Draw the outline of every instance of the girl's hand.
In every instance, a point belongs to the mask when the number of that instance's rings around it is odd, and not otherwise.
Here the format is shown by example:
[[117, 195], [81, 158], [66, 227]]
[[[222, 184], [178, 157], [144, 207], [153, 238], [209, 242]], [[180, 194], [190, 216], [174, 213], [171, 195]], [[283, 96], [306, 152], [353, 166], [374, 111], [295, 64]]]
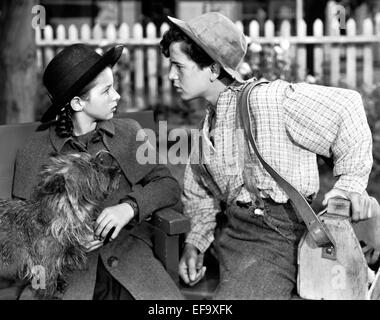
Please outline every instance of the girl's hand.
[[94, 241], [94, 235], [90, 235], [88, 238], [87, 242], [84, 243], [83, 246], [85, 248], [85, 252], [89, 253], [90, 252], [95, 250], [99, 248], [103, 245], [103, 241], [97, 240], [95, 239]]
[[122, 203], [111, 207], [105, 208], [99, 216], [96, 221], [95, 228], [95, 236], [99, 238], [102, 242], [103, 241], [112, 228], [116, 227], [111, 236], [110, 241], [114, 240], [118, 235], [121, 229], [131, 221], [134, 217], [134, 211], [132, 207], [127, 203]]

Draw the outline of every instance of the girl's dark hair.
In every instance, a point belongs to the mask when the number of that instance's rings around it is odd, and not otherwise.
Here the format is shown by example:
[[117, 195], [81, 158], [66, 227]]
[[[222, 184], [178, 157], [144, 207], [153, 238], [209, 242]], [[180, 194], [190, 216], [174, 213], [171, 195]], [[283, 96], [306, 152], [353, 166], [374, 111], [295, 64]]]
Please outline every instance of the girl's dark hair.
[[[58, 117], [55, 123], [55, 130], [58, 136], [62, 138], [69, 137], [73, 135], [73, 124], [72, 120], [73, 110], [71, 107], [70, 102], [68, 102], [61, 109], [58, 113]], [[96, 84], [96, 78], [88, 84], [77, 94], [74, 96], [77, 96], [86, 101], [89, 97], [89, 92]]]
[[[165, 32], [161, 41], [160, 42], [160, 46], [162, 54], [166, 57], [170, 57], [169, 46], [174, 42], [181, 42], [181, 48], [183, 52], [201, 68], [207, 67], [214, 63], [214, 60], [201, 48], [177, 26], [171, 23], [170, 29]], [[221, 73], [217, 79], [228, 78], [232, 81], [232, 77], [221, 67]]]
[[55, 130], [58, 137], [64, 138], [72, 136], [73, 132], [72, 111], [72, 107], [71, 109], [70, 103], [66, 103], [66, 105], [58, 112], [58, 116], [57, 120], [55, 124]]

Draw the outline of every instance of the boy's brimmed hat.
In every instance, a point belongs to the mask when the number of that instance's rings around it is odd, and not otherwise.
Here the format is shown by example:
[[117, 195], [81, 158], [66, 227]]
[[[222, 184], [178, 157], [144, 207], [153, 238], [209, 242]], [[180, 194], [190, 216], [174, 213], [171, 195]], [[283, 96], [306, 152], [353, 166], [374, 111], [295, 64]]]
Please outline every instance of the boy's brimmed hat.
[[124, 47], [120, 45], [113, 47], [103, 55], [99, 54], [89, 46], [84, 44], [74, 44], [64, 49], [53, 58], [44, 71], [43, 82], [49, 93], [52, 104], [44, 114], [41, 120], [43, 122], [54, 120], [59, 110], [77, 94], [108, 66], [112, 66], [117, 62], [121, 55]]
[[201, 48], [215, 61], [219, 63], [228, 74], [238, 81], [243, 82], [243, 79], [237, 70], [245, 55], [247, 50], [247, 43], [243, 32], [229, 19], [223, 15], [217, 12], [209, 12], [194, 18], [187, 22], [168, 16], [168, 19], [181, 30]]

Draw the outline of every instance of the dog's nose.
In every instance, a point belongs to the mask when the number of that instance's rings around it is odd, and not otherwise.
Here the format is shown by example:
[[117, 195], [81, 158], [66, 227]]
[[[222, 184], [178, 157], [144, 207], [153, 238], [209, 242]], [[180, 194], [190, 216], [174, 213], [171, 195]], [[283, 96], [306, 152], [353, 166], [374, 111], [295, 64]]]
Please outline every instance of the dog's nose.
[[119, 261], [120, 260], [116, 257], [114, 256], [110, 256], [112, 257], [108, 258], [107, 262], [109, 267], [111, 267], [112, 268], [117, 266]]

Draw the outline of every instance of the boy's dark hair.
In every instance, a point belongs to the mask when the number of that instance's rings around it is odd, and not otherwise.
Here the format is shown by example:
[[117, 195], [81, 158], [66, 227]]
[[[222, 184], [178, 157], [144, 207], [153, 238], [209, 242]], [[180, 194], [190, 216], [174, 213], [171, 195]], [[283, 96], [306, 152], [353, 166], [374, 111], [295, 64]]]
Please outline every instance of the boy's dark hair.
[[[170, 57], [169, 46], [174, 42], [182, 42], [181, 48], [183, 52], [201, 68], [207, 67], [214, 63], [214, 60], [201, 48], [197, 44], [175, 25], [171, 23], [170, 29], [165, 32], [161, 41], [160, 42], [160, 46], [162, 54], [166, 57]], [[233, 80], [231, 76], [221, 67], [221, 72], [218, 79], [227, 78]]]

